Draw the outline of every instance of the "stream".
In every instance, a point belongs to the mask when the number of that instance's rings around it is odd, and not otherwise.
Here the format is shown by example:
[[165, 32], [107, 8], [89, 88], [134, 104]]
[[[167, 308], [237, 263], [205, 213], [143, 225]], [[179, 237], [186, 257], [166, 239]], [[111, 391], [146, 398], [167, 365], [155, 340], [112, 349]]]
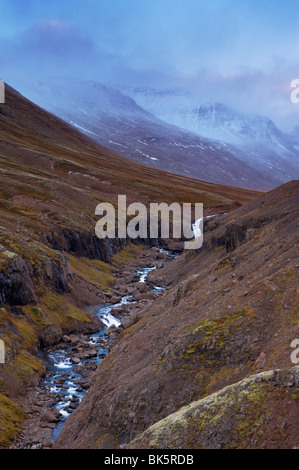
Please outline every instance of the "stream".
[[[45, 359], [48, 365], [46, 378], [40, 383], [40, 387], [59, 397], [57, 403], [51, 407], [60, 412], [61, 418], [53, 430], [51, 439], [56, 440], [63, 427], [65, 421], [76, 408], [78, 407], [88, 390], [89, 386], [84, 383], [84, 374], [80, 374], [80, 365], [83, 369], [92, 367], [92, 372], [97, 366], [107, 355], [105, 331], [114, 324], [118, 329], [121, 325], [121, 321], [112, 314], [112, 309], [126, 305], [134, 304], [137, 302], [131, 295], [124, 295], [119, 303], [99, 306], [94, 312], [106, 327], [102, 330], [86, 336], [86, 341], [93, 345], [96, 352], [95, 357], [80, 360], [78, 364], [72, 363], [72, 346], [70, 345], [63, 349], [53, 350], [45, 355]], [[138, 269], [133, 273], [139, 275], [139, 282], [145, 283], [149, 274], [157, 268], [155, 267], [146, 267]], [[180, 255], [172, 254], [168, 251], [160, 248], [159, 252], [170, 255], [173, 260]], [[150, 289], [158, 292], [164, 290], [163, 287], [155, 286]], [[222, 214], [217, 214], [204, 217], [204, 219], [208, 219]]]
[[[48, 365], [46, 378], [40, 383], [40, 387], [46, 389], [50, 392], [59, 396], [59, 400], [52, 408], [58, 410], [61, 415], [61, 419], [56, 426], [52, 434], [52, 439], [56, 440], [66, 420], [70, 415], [79, 405], [88, 390], [88, 387], [84, 388], [83, 377], [78, 371], [78, 366], [85, 366], [93, 363], [96, 367], [108, 353], [105, 347], [106, 338], [104, 333], [110, 326], [114, 325], [117, 327], [121, 327], [121, 321], [112, 314], [112, 309], [126, 305], [136, 304], [136, 300], [131, 295], [125, 295], [119, 303], [99, 306], [94, 312], [106, 327], [99, 332], [87, 335], [89, 343], [93, 345], [97, 352], [97, 356], [92, 358], [82, 360], [77, 364], [72, 364], [71, 355], [72, 346], [62, 349], [55, 350], [50, 352], [45, 355], [45, 359]], [[156, 267], [145, 267], [137, 270], [133, 273], [139, 275], [139, 282], [145, 283], [149, 273], [156, 269]], [[152, 290], [158, 292], [165, 289], [156, 285]], [[171, 254], [165, 250], [160, 249], [160, 251], [166, 254]], [[172, 255], [173, 260], [177, 255]]]

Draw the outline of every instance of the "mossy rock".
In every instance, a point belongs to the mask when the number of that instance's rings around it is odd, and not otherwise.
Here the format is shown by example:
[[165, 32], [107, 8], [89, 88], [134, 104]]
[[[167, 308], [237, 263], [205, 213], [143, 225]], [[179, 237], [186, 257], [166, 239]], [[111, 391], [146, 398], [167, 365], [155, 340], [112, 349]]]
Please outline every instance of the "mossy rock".
[[296, 430], [299, 422], [298, 411], [299, 365], [290, 369], [274, 371], [269, 371], [254, 375], [191, 404], [179, 410], [153, 425], [129, 444], [127, 448], [172, 449], [209, 449], [232, 448], [244, 449], [257, 448], [293, 448], [298, 446], [298, 434]]

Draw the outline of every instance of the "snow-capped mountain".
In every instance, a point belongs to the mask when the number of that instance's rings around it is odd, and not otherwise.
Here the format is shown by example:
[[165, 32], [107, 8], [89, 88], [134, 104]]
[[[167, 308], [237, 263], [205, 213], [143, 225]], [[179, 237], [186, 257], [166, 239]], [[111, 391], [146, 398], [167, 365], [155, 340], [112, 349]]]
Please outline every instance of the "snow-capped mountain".
[[205, 104], [194, 110], [193, 114], [190, 118], [188, 128], [199, 135], [209, 138], [213, 138], [237, 147], [237, 157], [250, 164], [254, 163], [256, 168], [263, 169], [270, 169], [272, 174], [290, 179], [299, 177], [299, 141], [280, 131], [271, 120], [266, 117], [260, 116], [247, 116], [219, 103], [213, 104]]
[[282, 183], [290, 180], [299, 178], [299, 133], [287, 134], [280, 131], [270, 119], [263, 116], [241, 113], [221, 103], [208, 103], [195, 107], [191, 97], [185, 94], [179, 89], [161, 91], [150, 88], [136, 88], [127, 91], [140, 105], [166, 122], [173, 124], [205, 138], [216, 140], [229, 146], [230, 152], [239, 159], [266, 174], [270, 178], [275, 178]]
[[165, 122], [142, 108], [130, 97], [114, 89], [92, 81], [82, 81], [74, 79], [51, 79], [43, 82], [26, 84], [24, 82], [18, 85], [19, 90], [30, 100], [64, 120], [102, 145], [132, 158], [140, 162], [168, 171], [208, 181], [257, 189], [269, 189], [278, 185], [282, 181], [279, 177], [266, 171], [257, 169], [257, 165], [252, 165], [240, 160], [234, 148], [226, 143], [198, 136], [197, 134]]

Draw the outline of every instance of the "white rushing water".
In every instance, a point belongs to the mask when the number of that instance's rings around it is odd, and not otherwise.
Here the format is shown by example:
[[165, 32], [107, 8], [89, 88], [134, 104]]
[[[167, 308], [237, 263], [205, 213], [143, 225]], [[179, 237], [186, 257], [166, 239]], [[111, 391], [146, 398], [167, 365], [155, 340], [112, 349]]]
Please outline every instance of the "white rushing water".
[[62, 350], [63, 351], [58, 350], [60, 351], [55, 351], [52, 353], [50, 353], [48, 357], [53, 364], [55, 368], [60, 369], [68, 369], [72, 367], [72, 364], [70, 359], [67, 355], [66, 351]]
[[140, 276], [139, 282], [144, 283], [145, 283], [147, 276], [148, 278], [149, 273], [155, 270], [156, 268], [157, 267], [154, 267], [150, 268], [142, 268], [141, 270], [137, 270], [136, 273], [137, 274]]
[[135, 303], [135, 301], [129, 300], [133, 298], [130, 296], [124, 296], [119, 303], [114, 304], [106, 306], [99, 307], [95, 312], [96, 316], [97, 315], [107, 328], [108, 328], [113, 325], [117, 327], [121, 327], [121, 323], [120, 320], [113, 316], [111, 312], [113, 308], [121, 307], [121, 306], [125, 305], [129, 305]]
[[196, 220], [194, 224], [192, 224], [192, 230], [194, 234], [194, 238], [197, 238], [201, 236], [203, 231], [203, 221], [217, 216], [225, 215], [227, 213], [222, 213], [220, 214], [214, 214], [206, 216], [197, 220]]
[[121, 323], [120, 321], [111, 314], [111, 311], [112, 307], [110, 306], [106, 306], [108, 307], [102, 307], [98, 309], [95, 313], [100, 319], [104, 325], [108, 328], [113, 325], [117, 326], [115, 327], [120, 327]]

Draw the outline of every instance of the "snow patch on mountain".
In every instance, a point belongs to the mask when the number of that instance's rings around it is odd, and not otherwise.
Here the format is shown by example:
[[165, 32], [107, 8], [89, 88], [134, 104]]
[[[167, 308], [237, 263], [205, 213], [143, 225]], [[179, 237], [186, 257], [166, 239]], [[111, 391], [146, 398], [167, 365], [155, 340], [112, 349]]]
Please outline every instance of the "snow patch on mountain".
[[180, 127], [198, 135], [203, 138], [219, 141], [222, 149], [226, 145], [233, 154], [243, 161], [248, 163], [263, 171], [271, 170], [271, 174], [286, 181], [299, 177], [299, 130], [294, 130], [292, 134], [287, 134], [278, 129], [272, 120], [263, 116], [246, 114], [231, 108], [221, 103], [207, 103], [196, 107], [193, 98], [179, 89], [161, 91], [150, 88], [134, 88], [126, 90], [135, 100], [138, 104], [164, 121]]

